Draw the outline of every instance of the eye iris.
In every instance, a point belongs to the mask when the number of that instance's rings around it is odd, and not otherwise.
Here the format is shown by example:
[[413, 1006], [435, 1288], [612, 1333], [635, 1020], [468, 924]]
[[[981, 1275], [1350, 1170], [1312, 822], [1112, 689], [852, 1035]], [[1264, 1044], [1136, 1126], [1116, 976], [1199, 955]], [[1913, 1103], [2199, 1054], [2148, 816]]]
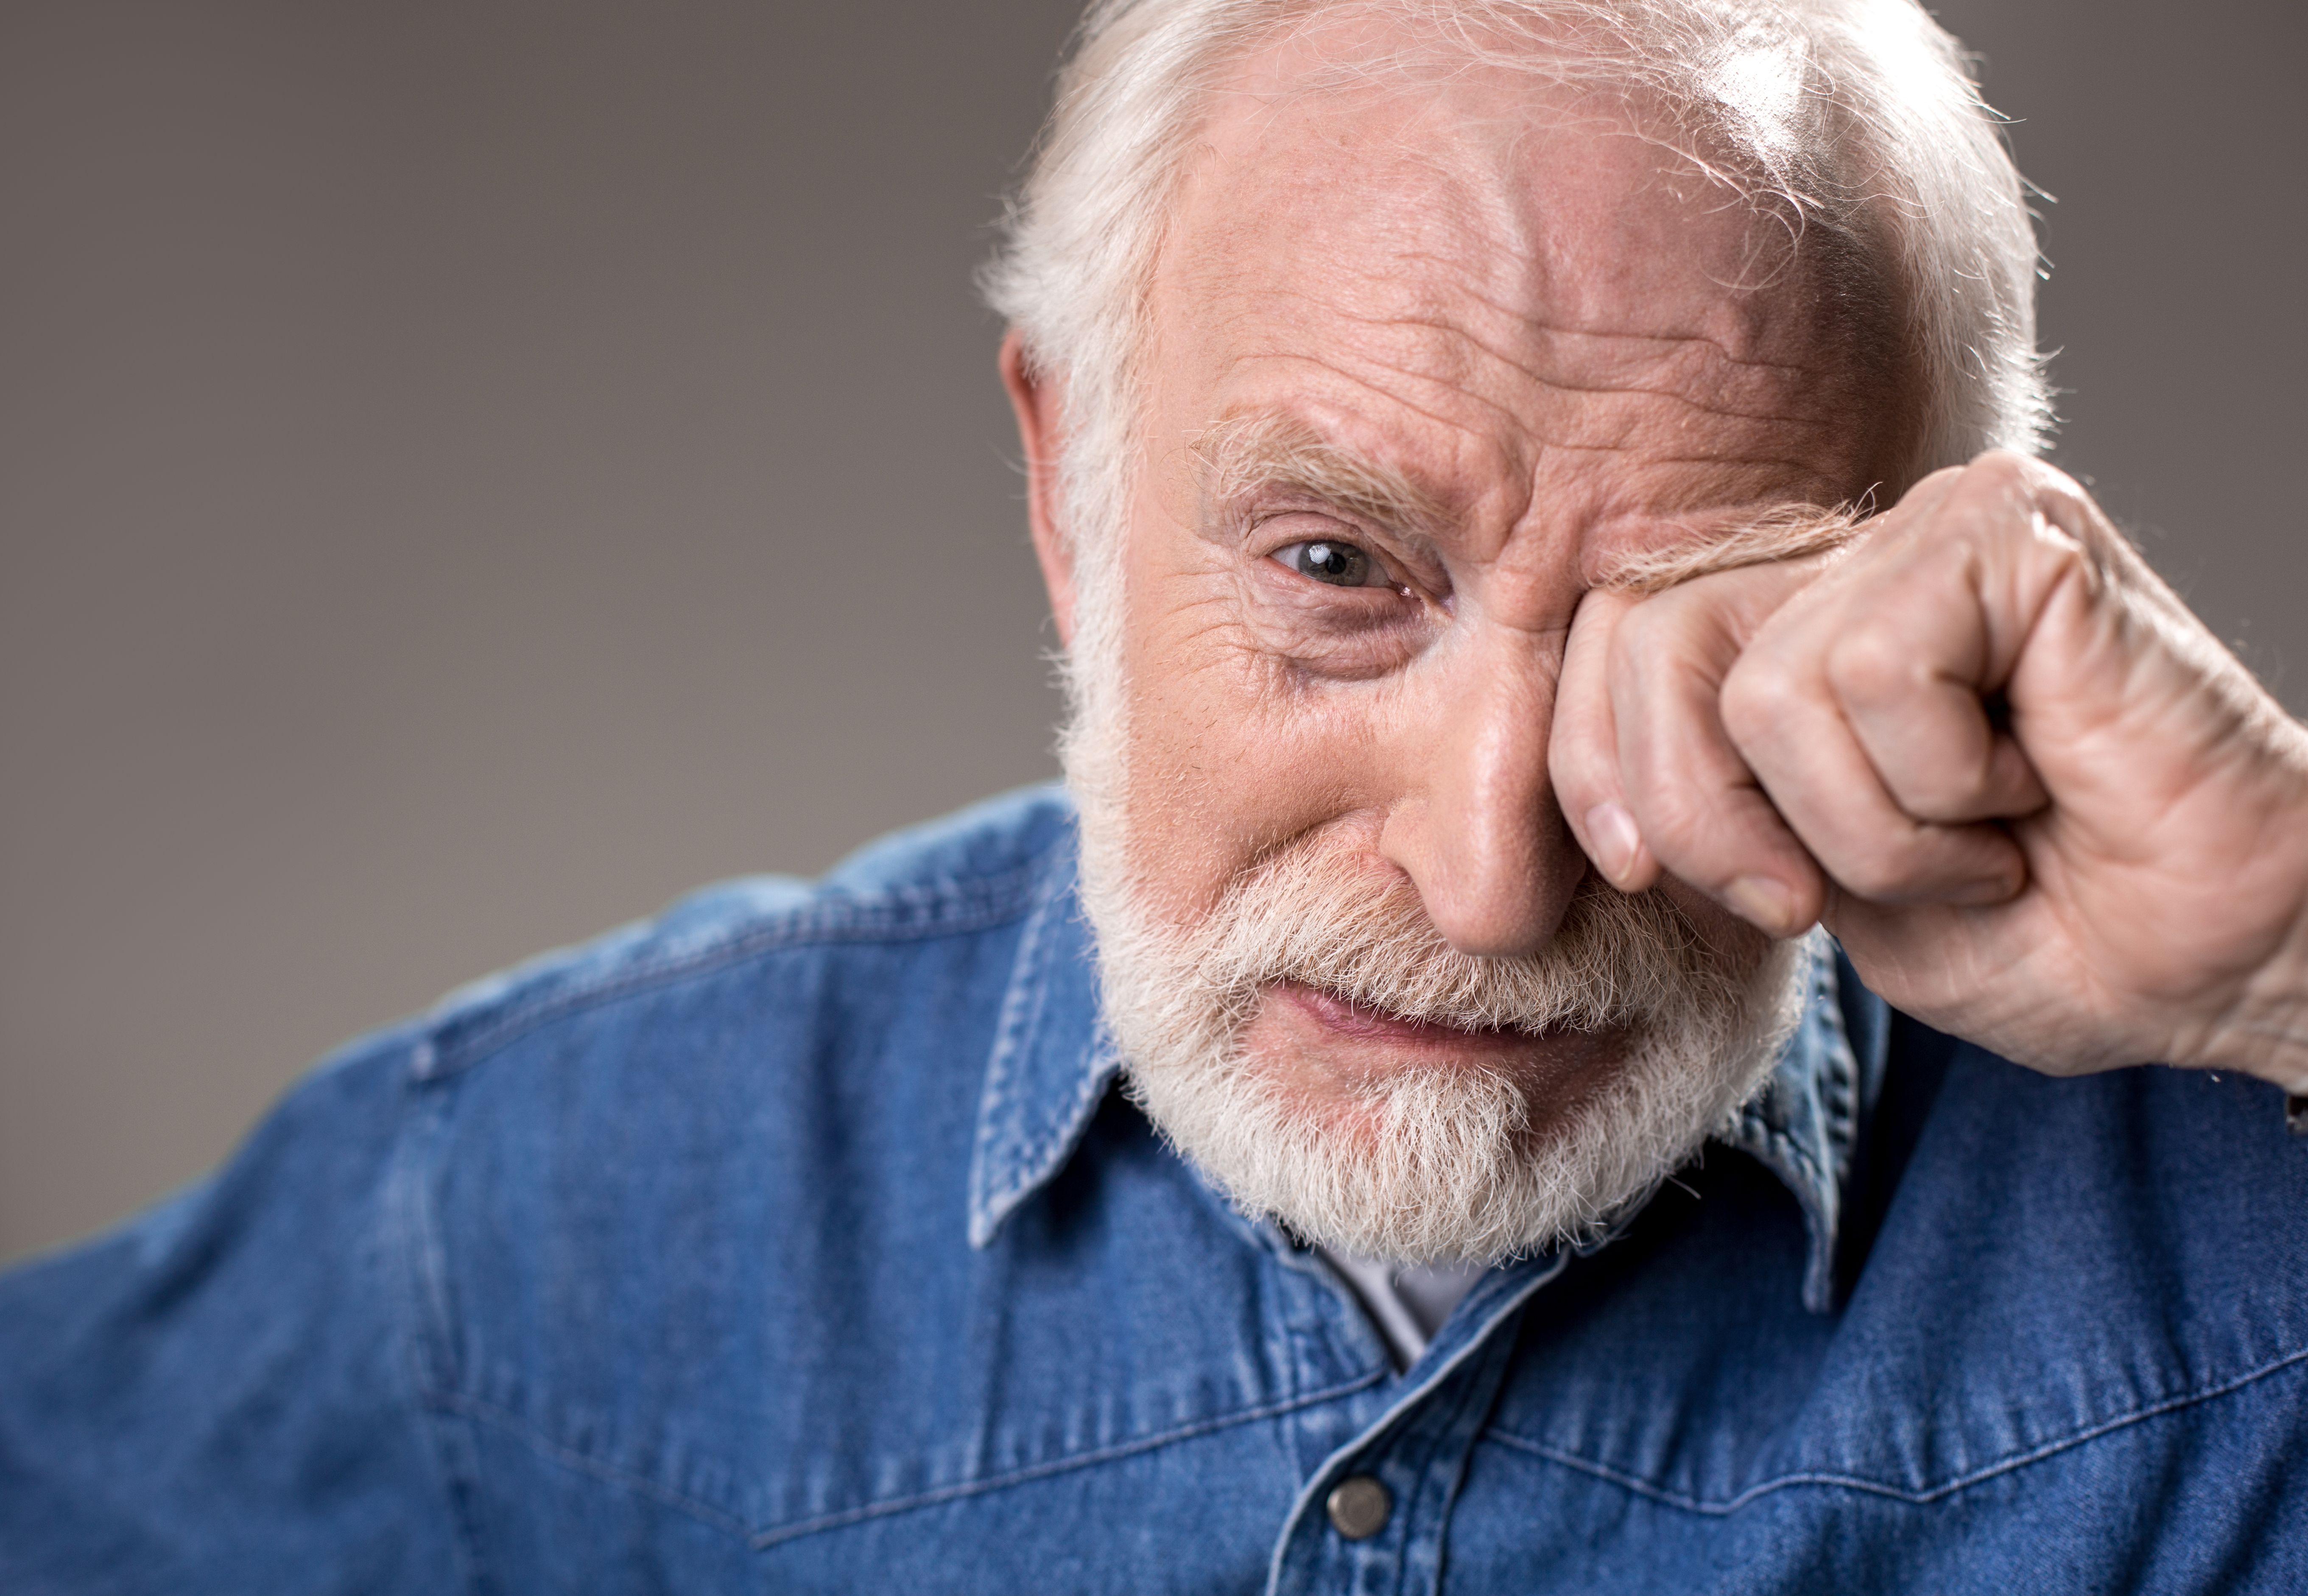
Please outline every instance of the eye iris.
[[1305, 545], [1301, 557], [1301, 565], [1305, 573], [1320, 580], [1338, 585], [1359, 585], [1365, 578], [1369, 566], [1368, 555], [1349, 545], [1328, 542], [1313, 542]]

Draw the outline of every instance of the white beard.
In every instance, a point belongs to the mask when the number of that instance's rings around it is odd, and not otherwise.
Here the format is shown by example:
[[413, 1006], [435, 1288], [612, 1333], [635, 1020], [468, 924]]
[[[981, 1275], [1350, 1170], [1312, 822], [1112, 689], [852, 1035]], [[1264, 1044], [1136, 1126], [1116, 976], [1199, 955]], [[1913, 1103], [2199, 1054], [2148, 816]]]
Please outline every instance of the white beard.
[[[1622, 895], [1590, 875], [1574, 896], [1558, 935], [1531, 957], [1483, 957], [1455, 951], [1431, 925], [1412, 884], [1398, 871], [1310, 834], [1243, 873], [1201, 923], [1182, 934], [1147, 914], [1132, 838], [1121, 686], [1110, 614], [1077, 635], [1065, 765], [1081, 813], [1083, 903], [1098, 940], [1104, 1017], [1124, 1060], [1129, 1091], [1161, 1134], [1247, 1214], [1275, 1218], [1305, 1240], [1354, 1255], [1411, 1263], [1489, 1262], [1595, 1239], [1644, 1199], [1762, 1085], [1800, 1017], [1806, 981], [1801, 946], [1752, 936], [1718, 947], [1664, 894]], [[1296, 1100], [1244, 1047], [1244, 1034], [1274, 982], [1292, 981], [1385, 1013], [1456, 1026], [1615, 1033], [1624, 1045], [1571, 1101], [1533, 1099], [1536, 1088], [1505, 1070], [1405, 1067], [1344, 1087], [1350, 1111]]]

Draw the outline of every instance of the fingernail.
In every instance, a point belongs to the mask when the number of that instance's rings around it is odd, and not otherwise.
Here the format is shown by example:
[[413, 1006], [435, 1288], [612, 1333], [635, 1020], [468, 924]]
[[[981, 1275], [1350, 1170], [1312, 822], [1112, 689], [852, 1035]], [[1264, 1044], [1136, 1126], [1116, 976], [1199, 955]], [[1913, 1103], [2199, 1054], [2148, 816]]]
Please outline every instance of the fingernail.
[[1761, 876], [1744, 876], [1733, 880], [1724, 890], [1724, 897], [1731, 908], [1744, 918], [1772, 935], [1785, 935], [1791, 928], [1796, 915], [1793, 892], [1777, 880]]
[[1594, 806], [1585, 816], [1585, 825], [1595, 853], [1595, 862], [1614, 883], [1625, 880], [1633, 869], [1641, 843], [1640, 831], [1630, 811], [1616, 801], [1606, 801]]

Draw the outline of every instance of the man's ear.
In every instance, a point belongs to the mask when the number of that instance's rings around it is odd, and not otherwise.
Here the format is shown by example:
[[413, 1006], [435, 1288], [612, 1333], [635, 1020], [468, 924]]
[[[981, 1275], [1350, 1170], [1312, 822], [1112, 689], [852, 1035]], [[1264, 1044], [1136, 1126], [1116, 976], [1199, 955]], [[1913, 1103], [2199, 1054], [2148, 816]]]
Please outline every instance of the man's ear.
[[1070, 647], [1073, 630], [1074, 592], [1072, 552], [1055, 516], [1061, 406], [1052, 386], [1029, 370], [1020, 332], [1013, 327], [1007, 331], [1000, 348], [999, 368], [1017, 420], [1027, 472], [1029, 519], [1031, 535], [1050, 599], [1061, 644]]

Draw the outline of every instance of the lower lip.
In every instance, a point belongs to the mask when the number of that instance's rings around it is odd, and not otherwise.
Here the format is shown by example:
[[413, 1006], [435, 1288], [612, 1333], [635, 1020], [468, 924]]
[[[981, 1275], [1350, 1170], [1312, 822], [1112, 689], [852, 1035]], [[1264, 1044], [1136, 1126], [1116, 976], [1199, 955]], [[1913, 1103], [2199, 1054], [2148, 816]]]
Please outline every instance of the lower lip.
[[1428, 1021], [1405, 1018], [1349, 1003], [1331, 994], [1291, 982], [1270, 989], [1273, 996], [1291, 1005], [1317, 1025], [1341, 1036], [1438, 1051], [1497, 1053], [1520, 1052], [1546, 1039], [1549, 1034], [1511, 1029], [1465, 1029]]

